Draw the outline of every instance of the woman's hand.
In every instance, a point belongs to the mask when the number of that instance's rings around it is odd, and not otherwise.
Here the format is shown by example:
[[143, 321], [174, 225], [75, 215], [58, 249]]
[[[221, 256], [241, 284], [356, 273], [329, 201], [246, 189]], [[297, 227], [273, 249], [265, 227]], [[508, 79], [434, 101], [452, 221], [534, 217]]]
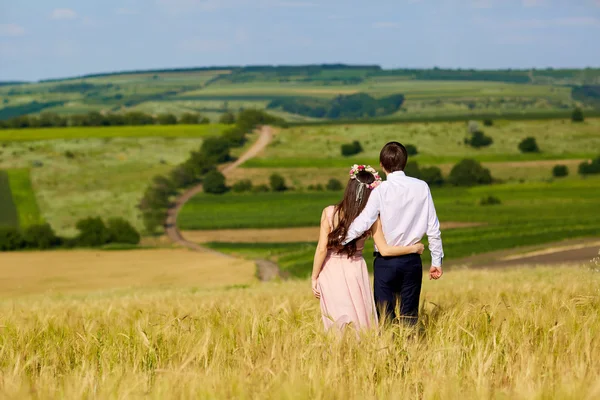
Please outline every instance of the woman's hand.
[[321, 296], [319, 289], [318, 291], [318, 282], [317, 278], [312, 278], [311, 280], [311, 284], [313, 295], [316, 297], [314, 298], [320, 299], [320, 295]]
[[422, 243], [418, 243], [414, 245], [413, 244], [414, 249], [414, 253], [419, 254], [423, 254], [425, 247]]

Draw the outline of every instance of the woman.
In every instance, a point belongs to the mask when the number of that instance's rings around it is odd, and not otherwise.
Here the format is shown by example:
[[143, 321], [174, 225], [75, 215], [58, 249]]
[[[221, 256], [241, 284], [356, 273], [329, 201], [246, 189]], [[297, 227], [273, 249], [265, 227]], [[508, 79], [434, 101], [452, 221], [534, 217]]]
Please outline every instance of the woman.
[[[366, 235], [343, 246], [342, 244], [350, 225], [365, 207], [372, 191], [382, 181], [377, 172], [369, 166], [355, 165], [350, 169], [350, 177], [342, 200], [338, 205], [325, 208], [322, 213], [320, 235], [314, 259], [312, 278], [312, 289], [315, 296], [320, 299], [323, 321], [326, 331], [334, 326], [341, 330], [350, 323], [357, 329], [371, 327], [377, 323], [373, 296], [371, 291], [366, 263], [362, 256]], [[396, 256], [413, 253], [422, 253], [425, 247], [420, 243], [410, 246], [393, 247], [387, 245], [382, 230], [380, 221], [376, 222], [371, 231], [379, 252], [384, 256]]]

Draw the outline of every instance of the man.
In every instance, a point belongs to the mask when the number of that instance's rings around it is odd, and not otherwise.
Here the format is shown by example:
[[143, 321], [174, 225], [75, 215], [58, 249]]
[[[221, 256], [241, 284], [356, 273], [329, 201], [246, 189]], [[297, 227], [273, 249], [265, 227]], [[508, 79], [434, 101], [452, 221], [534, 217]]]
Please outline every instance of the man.
[[[395, 246], [403, 246], [415, 244], [426, 234], [428, 238], [432, 259], [429, 275], [431, 279], [438, 279], [443, 275], [442, 268], [443, 251], [438, 220], [428, 185], [423, 181], [406, 176], [403, 171], [407, 163], [408, 155], [404, 146], [397, 142], [390, 142], [383, 147], [380, 154], [380, 163], [388, 179], [373, 191], [364, 210], [350, 226], [345, 244], [359, 237], [370, 228], [380, 215], [384, 235], [388, 244]], [[417, 323], [422, 277], [422, 264], [420, 255], [414, 254], [397, 257], [382, 257], [376, 249], [374, 267], [374, 295], [379, 313], [383, 310], [388, 321], [392, 321], [396, 318], [395, 307], [397, 298], [401, 297], [400, 316], [403, 321], [412, 326]]]

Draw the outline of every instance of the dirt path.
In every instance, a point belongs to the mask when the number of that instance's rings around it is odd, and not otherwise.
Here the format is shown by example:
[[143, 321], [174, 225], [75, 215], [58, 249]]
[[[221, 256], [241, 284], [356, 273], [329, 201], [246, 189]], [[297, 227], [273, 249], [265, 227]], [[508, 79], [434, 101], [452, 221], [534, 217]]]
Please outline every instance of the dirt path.
[[600, 238], [591, 238], [589, 239], [575, 239], [535, 246], [529, 246], [518, 249], [505, 250], [475, 255], [461, 259], [448, 262], [447, 265], [451, 267], [456, 267], [465, 266], [473, 268], [487, 268], [506, 267], [522, 265], [541, 265], [564, 264], [584, 264], [599, 256], [600, 246]]
[[[183, 235], [189, 240], [196, 243], [221, 242], [236, 243], [278, 243], [301, 242], [316, 242], [319, 235], [319, 227], [302, 227], [298, 228], [257, 229], [235, 229], [213, 230], [196, 230], [184, 231]], [[486, 224], [462, 222], [441, 222], [441, 230], [482, 226]]]
[[[206, 248], [196, 243], [186, 240], [177, 227], [177, 219], [179, 212], [186, 202], [202, 191], [203, 187], [199, 184], [189, 189], [179, 196], [175, 201], [173, 207], [168, 210], [167, 218], [165, 224], [165, 230], [167, 235], [171, 241], [178, 244], [193, 250], [200, 251], [210, 252], [218, 254], [224, 257], [232, 257]], [[273, 132], [271, 127], [264, 125], [261, 129], [259, 138], [250, 148], [233, 163], [225, 165], [220, 168], [221, 172], [226, 175], [234, 170], [245, 162], [257, 155], [269, 145], [273, 137]]]

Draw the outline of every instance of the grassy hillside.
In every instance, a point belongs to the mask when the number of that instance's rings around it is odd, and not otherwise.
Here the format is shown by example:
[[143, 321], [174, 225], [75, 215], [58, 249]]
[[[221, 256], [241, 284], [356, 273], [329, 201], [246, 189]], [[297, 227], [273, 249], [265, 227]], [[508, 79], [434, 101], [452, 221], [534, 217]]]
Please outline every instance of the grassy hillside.
[[[580, 87], [593, 87], [600, 83], [600, 69], [570, 70], [506, 70], [486, 71], [464, 70], [416, 70], [412, 69], [384, 70], [377, 66], [314, 65], [310, 66], [193, 68], [172, 70], [136, 71], [122, 73], [94, 74], [70, 79], [24, 84], [9, 84], [0, 86], [0, 119], [44, 111], [62, 114], [74, 114], [92, 111], [117, 112], [139, 110], [155, 113], [172, 112], [176, 114], [187, 112], [199, 112], [216, 120], [223, 112], [252, 107], [264, 108], [273, 100], [292, 97], [306, 100], [315, 99], [329, 99], [342, 94], [366, 93], [377, 98], [392, 95], [404, 95], [406, 100], [400, 109], [390, 117], [446, 118], [483, 113], [503, 114], [554, 113], [568, 111], [578, 104], [593, 110], [596, 103], [588, 101], [586, 94], [582, 98]], [[311, 120], [294, 114], [279, 113], [292, 121]], [[572, 90], [576, 95], [577, 101], [572, 98]]]
[[341, 338], [323, 334], [318, 303], [311, 295], [308, 281], [233, 287], [220, 290], [204, 290], [182, 285], [181, 289], [108, 291], [86, 295], [44, 295], [0, 301], [2, 321], [0, 372], [5, 378], [0, 390], [8, 397], [81, 398], [82, 394], [105, 398], [195, 398], [328, 399], [415, 398], [428, 399], [455, 398], [468, 399], [595, 398], [598, 391], [600, 340], [595, 333], [600, 330], [599, 275], [582, 268], [563, 267], [488, 271], [460, 271], [448, 273], [439, 282], [424, 281], [420, 328], [416, 335], [398, 328], [365, 332], [359, 341], [351, 334]]
[[[600, 148], [600, 119], [587, 119], [585, 123], [575, 124], [568, 120], [516, 121], [495, 120], [493, 126], [484, 126], [483, 122], [478, 123], [480, 129], [493, 138], [494, 142], [490, 147], [475, 149], [464, 144], [464, 140], [468, 135], [467, 124], [463, 122], [445, 123], [417, 123], [378, 125], [345, 125], [298, 127], [281, 130], [266, 152], [246, 163], [244, 167], [287, 168], [308, 167], [331, 168], [335, 167], [344, 168], [356, 162], [378, 165], [379, 151], [384, 143], [394, 140], [417, 146], [419, 154], [411, 159], [423, 164], [436, 164], [454, 162], [466, 157], [489, 162], [512, 162], [516, 161], [589, 158], [594, 157]], [[365, 151], [354, 157], [341, 157], [340, 146], [358, 139]], [[523, 138], [535, 137], [540, 148], [540, 153], [521, 154], [517, 146]]]
[[[0, 169], [20, 169], [31, 168], [30, 175], [42, 216], [59, 234], [70, 235], [75, 234], [74, 226], [77, 220], [90, 216], [115, 217], [124, 217], [141, 230], [142, 226], [137, 206], [144, 190], [154, 176], [167, 173], [175, 166], [187, 159], [191, 151], [198, 150], [203, 140], [197, 134], [199, 129], [202, 133], [205, 126], [192, 126], [190, 131], [186, 131], [187, 127], [174, 127], [176, 133], [184, 133], [191, 137], [118, 137], [63, 139], [32, 141], [17, 141], [5, 142], [0, 150]], [[121, 131], [111, 128], [93, 129], [89, 132], [101, 134], [106, 130], [112, 135]], [[59, 136], [71, 133], [70, 129], [48, 129]], [[155, 132], [154, 127], [141, 127], [142, 132]], [[75, 133], [84, 131], [75, 128]], [[171, 131], [162, 129], [163, 133]]]

